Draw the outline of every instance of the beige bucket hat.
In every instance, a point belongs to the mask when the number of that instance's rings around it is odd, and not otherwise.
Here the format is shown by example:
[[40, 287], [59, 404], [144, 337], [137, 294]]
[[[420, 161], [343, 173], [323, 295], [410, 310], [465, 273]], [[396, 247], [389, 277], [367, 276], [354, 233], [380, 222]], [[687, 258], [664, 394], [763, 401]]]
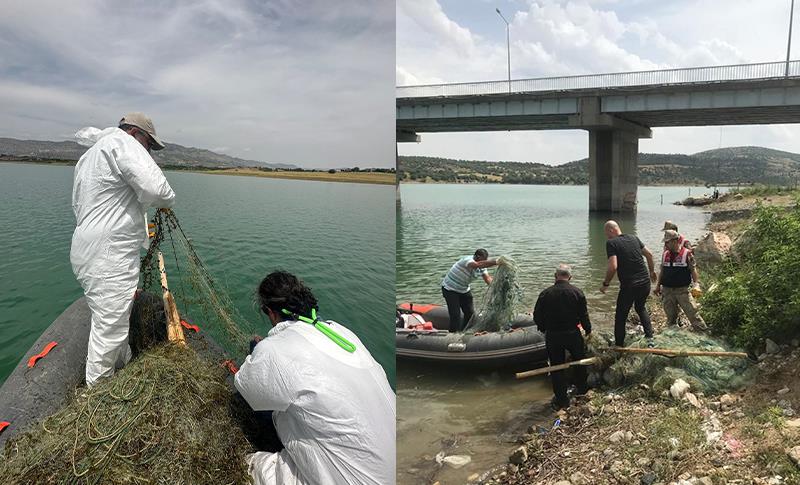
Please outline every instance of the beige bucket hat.
[[673, 240], [679, 239], [679, 235], [676, 231], [672, 230], [666, 230], [665, 232], [664, 230], [664, 235], [663, 242], [665, 243], [670, 241]]
[[671, 221], [667, 220], [666, 222], [665, 220], [664, 226], [661, 231], [665, 231], [670, 230], [677, 231], [678, 229], [676, 224], [675, 224]]
[[137, 127], [148, 133], [154, 142], [153, 150], [160, 150], [165, 148], [165, 145], [157, 136], [152, 120], [144, 114], [140, 112], [132, 112], [123, 116], [119, 123], [119, 126], [124, 125], [129, 125]]

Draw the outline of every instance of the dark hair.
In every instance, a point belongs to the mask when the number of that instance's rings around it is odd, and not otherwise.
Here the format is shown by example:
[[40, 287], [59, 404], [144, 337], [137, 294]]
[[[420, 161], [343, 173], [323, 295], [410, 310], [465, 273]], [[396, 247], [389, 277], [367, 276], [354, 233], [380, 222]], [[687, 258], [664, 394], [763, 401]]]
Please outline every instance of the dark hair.
[[477, 258], [484, 259], [488, 258], [488, 251], [485, 249], [480, 248], [482, 249], [477, 249], [474, 254], [474, 258], [479, 259]]
[[282, 312], [283, 308], [297, 315], [310, 317], [312, 309], [318, 310], [317, 300], [309, 288], [298, 278], [292, 274], [285, 271], [278, 270], [267, 275], [260, 283], [257, 291], [259, 307], [266, 314], [268, 308], [285, 318], [287, 316]]

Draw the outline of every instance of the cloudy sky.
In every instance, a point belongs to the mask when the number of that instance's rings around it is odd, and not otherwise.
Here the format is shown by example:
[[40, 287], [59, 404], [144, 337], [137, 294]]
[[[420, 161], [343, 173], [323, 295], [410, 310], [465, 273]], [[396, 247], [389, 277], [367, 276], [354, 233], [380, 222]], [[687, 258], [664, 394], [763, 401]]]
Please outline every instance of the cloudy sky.
[[[397, 48], [396, 81], [398, 85], [491, 80], [501, 80], [507, 77], [506, 38], [505, 24], [495, 12], [498, 7], [511, 24], [511, 66], [513, 78], [523, 78], [745, 63], [783, 61], [786, 56], [790, 0], [741, 1], [734, 0], [397, 0]], [[400, 155], [428, 155], [483, 160], [505, 160], [559, 163], [588, 157], [588, 134], [584, 131], [543, 131], [452, 134], [422, 134], [422, 144], [399, 144]], [[693, 153], [722, 146], [758, 145], [800, 153], [800, 125], [654, 128], [653, 138], [640, 140], [639, 151], [654, 153]], [[795, 11], [794, 40], [800, 37], [800, 3]], [[800, 59], [800, 44], [793, 41], [792, 59]]]
[[0, 137], [63, 141], [83, 126], [111, 127], [127, 111], [143, 111], [152, 117], [160, 137], [167, 142], [210, 149], [233, 156], [268, 162], [287, 162], [310, 168], [352, 166], [389, 167], [394, 165], [394, 108], [395, 8], [393, 2], [383, 0], [293, 1], [289, 0], [109, 1], [0, 0]]

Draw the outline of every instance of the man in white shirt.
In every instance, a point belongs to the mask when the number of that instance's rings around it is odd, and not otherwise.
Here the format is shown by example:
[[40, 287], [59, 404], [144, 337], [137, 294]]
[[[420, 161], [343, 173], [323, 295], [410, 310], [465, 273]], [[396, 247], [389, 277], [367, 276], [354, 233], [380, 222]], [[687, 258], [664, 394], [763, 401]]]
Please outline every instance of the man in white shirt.
[[[488, 286], [493, 281], [486, 268], [498, 265], [497, 259], [488, 259], [488, 251], [484, 249], [477, 249], [473, 256], [463, 256], [452, 266], [442, 281], [442, 293], [448, 308], [450, 327], [449, 332], [460, 332], [466, 327], [474, 313], [474, 306], [470, 283], [480, 275]], [[463, 321], [461, 316], [463, 311]]]

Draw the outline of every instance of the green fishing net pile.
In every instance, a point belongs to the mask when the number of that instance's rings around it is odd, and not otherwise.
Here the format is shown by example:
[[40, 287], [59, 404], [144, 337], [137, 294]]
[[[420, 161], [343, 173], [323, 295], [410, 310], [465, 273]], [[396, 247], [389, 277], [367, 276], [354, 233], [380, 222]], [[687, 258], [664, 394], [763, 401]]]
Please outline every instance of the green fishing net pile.
[[513, 259], [501, 255], [493, 280], [484, 297], [478, 310], [467, 325], [466, 331], [473, 332], [497, 332], [509, 324], [515, 318], [515, 308], [522, 295], [522, 290], [517, 281], [518, 268]]
[[252, 449], [230, 409], [231, 392], [225, 384], [226, 370], [197, 356], [193, 350], [172, 345], [161, 345], [142, 354], [110, 379], [102, 380], [90, 389], [78, 388], [72, 403], [7, 444], [0, 465], [0, 474], [5, 484], [70, 484], [148, 484], [152, 483], [187, 484], [209, 483], [222, 484], [248, 483], [245, 454]]
[[8, 442], [0, 458], [0, 478], [7, 484], [51, 483], [100, 484], [230, 484], [249, 483], [245, 456], [262, 437], [252, 434], [257, 427], [253, 413], [240, 397], [234, 395], [228, 382], [230, 371], [220, 365], [224, 357], [220, 348], [212, 348], [202, 339], [193, 347], [164, 343], [166, 333], [157, 268], [157, 252], [162, 249], [168, 265], [171, 259], [182, 264], [184, 290], [171, 267], [169, 282], [172, 292], [185, 298], [179, 307], [192, 308], [193, 315], [201, 315], [203, 326], [201, 332], [212, 331], [237, 352], [247, 344], [243, 326], [226, 293], [216, 286], [172, 213], [158, 213], [154, 221], [159, 231], [142, 263], [144, 288], [157, 287], [139, 297], [132, 318], [130, 338], [135, 358], [111, 378], [101, 380], [91, 389], [79, 386], [63, 408]]
[[[722, 393], [742, 387], [754, 378], [754, 367], [749, 359], [737, 357], [687, 356], [668, 357], [654, 354], [639, 354], [615, 352], [610, 348], [614, 345], [612, 336], [594, 331], [587, 343], [589, 350], [588, 355], [600, 357], [600, 363], [590, 367], [590, 380], [613, 387], [621, 387], [645, 383], [658, 391], [668, 389], [679, 377], [690, 384], [693, 390], [714, 394]], [[656, 348], [674, 350], [732, 352], [739, 351], [720, 340], [714, 339], [706, 335], [671, 326], [655, 336]], [[647, 348], [647, 340], [642, 337], [627, 343], [627, 347], [636, 348]]]

